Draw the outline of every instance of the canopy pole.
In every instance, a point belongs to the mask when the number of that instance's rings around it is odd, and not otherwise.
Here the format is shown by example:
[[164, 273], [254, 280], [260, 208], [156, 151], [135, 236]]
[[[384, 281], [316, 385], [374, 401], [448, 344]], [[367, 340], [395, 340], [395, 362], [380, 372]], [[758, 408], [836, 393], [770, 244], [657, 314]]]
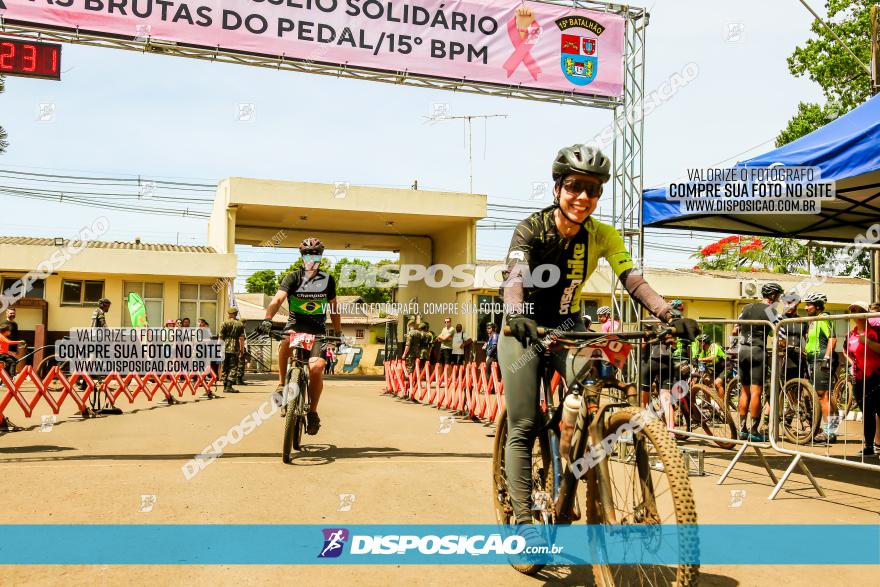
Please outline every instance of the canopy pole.
[[[871, 91], [872, 95], [876, 95], [880, 89], [880, 5], [876, 4], [871, 7], [870, 13], [871, 27]], [[880, 252], [876, 251], [872, 251], [870, 255], [871, 295], [871, 303], [877, 303], [880, 299], [880, 274], [877, 273], [880, 268]]]

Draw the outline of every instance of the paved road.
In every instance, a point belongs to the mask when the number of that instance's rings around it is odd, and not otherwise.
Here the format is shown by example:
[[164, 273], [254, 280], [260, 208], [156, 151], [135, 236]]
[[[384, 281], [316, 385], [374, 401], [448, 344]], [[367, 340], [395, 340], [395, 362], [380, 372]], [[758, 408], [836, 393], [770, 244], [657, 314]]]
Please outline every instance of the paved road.
[[[189, 481], [180, 467], [268, 399], [271, 382], [258, 382], [243, 388], [243, 393], [209, 401], [189, 401], [177, 406], [152, 405], [142, 398], [123, 415], [86, 420], [64, 413], [48, 433], [39, 430], [40, 412], [28, 420], [12, 415], [14, 421], [34, 428], [0, 436], [0, 488], [4, 500], [0, 523], [492, 523], [489, 484], [492, 429], [482, 424], [458, 421], [447, 435], [439, 433], [441, 411], [380, 395], [381, 381], [329, 381], [321, 409], [324, 427], [292, 465], [283, 465], [279, 457], [282, 421], [276, 414]], [[335, 568], [264, 566], [85, 566], [33, 567], [3, 568], [3, 584], [119, 585], [124, 584], [178, 585], [265, 585], [302, 581], [306, 585], [510, 585], [591, 584], [589, 569], [554, 568], [533, 579], [522, 576], [505, 566], [340, 566]], [[880, 512], [880, 482], [877, 475], [836, 467], [812, 466], [829, 495], [819, 500], [801, 476], [795, 475], [777, 501], [769, 502], [770, 481], [750, 457], [721, 488], [715, 484], [732, 453], [707, 447], [707, 476], [693, 479], [701, 523], [877, 523]], [[861, 583], [877, 570], [854, 567], [703, 567], [703, 585], [800, 585]], [[338, 512], [340, 494], [355, 494], [352, 511]], [[156, 495], [153, 512], [139, 512], [142, 495]], [[746, 491], [742, 504], [731, 508], [731, 490]], [[805, 537], [804, 548], [820, 548], [821, 537]], [[785, 469], [787, 459], [770, 458], [776, 470]]]

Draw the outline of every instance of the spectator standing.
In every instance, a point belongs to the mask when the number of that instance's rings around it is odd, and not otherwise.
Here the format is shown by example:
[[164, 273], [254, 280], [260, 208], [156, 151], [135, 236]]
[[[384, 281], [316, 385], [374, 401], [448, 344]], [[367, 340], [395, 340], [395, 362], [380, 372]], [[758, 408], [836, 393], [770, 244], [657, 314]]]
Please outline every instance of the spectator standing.
[[465, 364], [465, 357], [466, 347], [468, 347], [472, 341], [468, 335], [463, 330], [463, 325], [457, 322], [452, 338], [452, 348], [451, 352], [452, 360], [452, 364], [457, 365]]
[[227, 310], [228, 318], [221, 326], [219, 334], [224, 343], [224, 356], [222, 374], [224, 385], [224, 393], [239, 393], [233, 386], [238, 368], [238, 362], [242, 360], [244, 352], [244, 324], [237, 319], [238, 308], [232, 307]]
[[437, 338], [440, 343], [440, 361], [443, 365], [452, 362], [452, 356], [455, 349], [453, 341], [455, 330], [451, 324], [451, 317], [446, 317], [444, 320], [444, 326], [441, 330]]
[[609, 306], [603, 306], [597, 309], [597, 317], [600, 322], [602, 333], [620, 332], [620, 322], [616, 320], [611, 320], [611, 310]]
[[14, 341], [10, 338], [11, 332], [11, 326], [9, 322], [3, 322], [0, 326], [0, 363], [10, 377], [15, 374], [15, 366], [18, 359], [9, 351]]
[[326, 350], [325, 369], [325, 374], [332, 374], [335, 356], [332, 346], [328, 346]]
[[[880, 342], [876, 326], [870, 325], [867, 318], [853, 320], [854, 326], [846, 338], [846, 348], [850, 361], [850, 370], [853, 380], [853, 395], [863, 412], [863, 432], [864, 446], [858, 455], [864, 458], [876, 456], [875, 438], [877, 422], [876, 418], [880, 413]], [[867, 304], [859, 301], [849, 306], [848, 313], [866, 313]]]
[[26, 341], [20, 339], [19, 330], [19, 326], [15, 320], [16, 316], [16, 312], [15, 308], [8, 308], [6, 312], [6, 322], [9, 323], [11, 329], [8, 337], [11, 342], [9, 349], [9, 354], [15, 357], [19, 362], [16, 371], [20, 370], [25, 362], [20, 360], [25, 356], [27, 350]]
[[181, 327], [184, 328], [189, 328], [191, 327], [191, 323], [190, 318], [184, 316], [181, 320]]
[[486, 361], [485, 365], [489, 376], [491, 373], [491, 366], [493, 363], [497, 363], [497, 354], [498, 336], [495, 325], [494, 323], [490, 322], [487, 326], [487, 330], [488, 338], [486, 343], [484, 343], [483, 348], [486, 353]]

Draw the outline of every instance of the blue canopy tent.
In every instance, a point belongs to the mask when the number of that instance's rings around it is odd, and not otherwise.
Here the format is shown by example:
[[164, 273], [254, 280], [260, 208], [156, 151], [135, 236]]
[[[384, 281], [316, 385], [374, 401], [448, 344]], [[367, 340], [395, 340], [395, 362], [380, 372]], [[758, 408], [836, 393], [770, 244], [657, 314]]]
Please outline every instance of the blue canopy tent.
[[775, 163], [787, 166], [815, 166], [821, 169], [823, 180], [835, 179], [836, 200], [822, 202], [820, 213], [815, 215], [796, 214], [684, 215], [680, 213], [679, 202], [666, 200], [667, 188], [648, 189], [643, 192], [642, 216], [643, 226], [757, 235], [766, 235], [829, 241], [850, 241], [876, 223], [880, 223], [880, 94], [846, 114], [804, 137], [767, 153], [739, 163], [737, 167], [768, 166]]

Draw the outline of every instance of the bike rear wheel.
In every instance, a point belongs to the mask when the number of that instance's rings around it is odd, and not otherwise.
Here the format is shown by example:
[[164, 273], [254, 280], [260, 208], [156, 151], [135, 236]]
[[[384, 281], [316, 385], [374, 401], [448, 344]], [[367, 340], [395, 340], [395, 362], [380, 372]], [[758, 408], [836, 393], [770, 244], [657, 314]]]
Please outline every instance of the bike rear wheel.
[[816, 392], [810, 382], [805, 379], [799, 378], [786, 381], [783, 389], [780, 393], [778, 405], [783, 433], [786, 439], [795, 444], [808, 444], [818, 431], [821, 422], [821, 409]]
[[[713, 388], [700, 384], [695, 384], [691, 390], [693, 395], [692, 419], [701, 426], [706, 434], [717, 438], [737, 439], [737, 430], [727, 402], [717, 396], [717, 394]], [[736, 443], [713, 440], [720, 447], [726, 449], [732, 449]]]
[[[492, 480], [493, 502], [496, 520], [500, 526], [511, 527], [516, 523], [511, 497], [509, 493], [505, 470], [506, 450], [508, 431], [506, 409], [502, 409], [498, 422], [495, 435], [493, 449]], [[551, 457], [547, 434], [545, 432], [538, 435], [532, 450], [532, 490], [533, 502], [536, 493], [543, 493], [547, 498], [545, 502], [548, 509], [552, 508], [553, 480]], [[535, 575], [546, 565], [542, 564], [517, 564], [510, 562], [514, 569], [526, 575]], [[538, 524], [549, 523], [550, 511], [533, 510], [533, 523]]]
[[291, 450], [300, 450], [302, 434], [305, 423], [305, 395], [306, 391], [303, 385], [303, 377], [302, 370], [297, 367], [290, 367], [287, 373], [287, 382], [285, 387], [287, 391], [287, 404], [282, 451], [282, 460], [286, 465], [291, 462]]
[[[590, 440], [595, 444], [606, 438], [614, 438], [614, 448], [620, 447], [620, 439], [627, 430], [631, 431], [632, 443], [626, 456], [612, 459], [607, 456], [588, 471], [587, 483], [588, 523], [605, 525], [596, 540], [590, 540], [598, 561], [607, 560], [606, 537], [625, 531], [627, 526], [656, 526], [657, 545], [662, 547], [663, 525], [684, 525], [677, 533], [677, 550], [682, 560], [696, 560], [699, 544], [696, 528], [697, 518], [692, 490], [681, 454], [662, 423], [653, 419], [647, 421], [640, 431], [633, 424], [645, 421], [636, 408], [625, 408], [612, 413], [597, 429], [599, 437]], [[626, 585], [667, 585], [673, 582], [680, 587], [697, 585], [700, 565], [685, 563], [676, 565], [612, 564], [597, 563], [592, 566], [595, 580], [600, 587], [614, 587]], [[624, 548], [630, 548], [630, 542], [624, 542]]]

